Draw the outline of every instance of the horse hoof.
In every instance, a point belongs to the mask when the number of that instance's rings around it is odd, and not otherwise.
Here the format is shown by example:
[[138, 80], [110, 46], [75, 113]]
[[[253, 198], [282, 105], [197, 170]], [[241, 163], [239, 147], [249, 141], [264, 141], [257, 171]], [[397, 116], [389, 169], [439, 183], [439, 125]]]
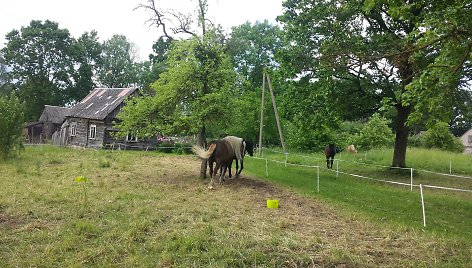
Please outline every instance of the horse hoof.
[[211, 185], [209, 186], [208, 187], [209, 190], [213, 190], [215, 188]]

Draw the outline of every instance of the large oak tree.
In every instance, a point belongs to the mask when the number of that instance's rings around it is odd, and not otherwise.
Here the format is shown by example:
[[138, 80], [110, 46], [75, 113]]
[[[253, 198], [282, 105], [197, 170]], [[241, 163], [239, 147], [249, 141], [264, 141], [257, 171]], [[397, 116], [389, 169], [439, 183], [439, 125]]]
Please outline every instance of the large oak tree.
[[391, 107], [395, 109], [395, 130], [396, 134], [392, 166], [405, 166], [408, 131], [408, 124], [419, 121], [450, 120], [462, 94], [468, 94], [466, 83], [470, 81], [472, 37], [472, 4], [465, 0], [448, 1], [398, 0], [327, 0], [286, 0], [284, 4], [285, 12], [279, 19], [283, 24], [289, 44], [288, 48], [281, 56], [285, 74], [290, 77], [308, 83], [323, 83], [317, 89], [320, 96], [328, 96], [329, 103], [344, 116], [349, 113], [358, 117], [365, 116], [378, 109]]
[[100, 45], [97, 40], [97, 32], [85, 33], [77, 40], [72, 37], [67, 29], [59, 28], [58, 23], [47, 20], [43, 22], [34, 20], [29, 25], [18, 30], [13, 30], [6, 35], [6, 45], [1, 51], [7, 71], [8, 82], [19, 99], [26, 103], [25, 119], [33, 121], [37, 120], [45, 105], [56, 105], [61, 106], [80, 101], [95, 85], [93, 80], [95, 64], [98, 60], [100, 52]]

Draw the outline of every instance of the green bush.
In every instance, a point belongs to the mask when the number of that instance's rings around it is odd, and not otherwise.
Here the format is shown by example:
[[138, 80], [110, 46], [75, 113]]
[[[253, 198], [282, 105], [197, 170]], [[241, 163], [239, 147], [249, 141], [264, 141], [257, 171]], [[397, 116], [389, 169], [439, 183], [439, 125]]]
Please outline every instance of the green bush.
[[424, 146], [427, 148], [435, 148], [447, 151], [454, 152], [463, 152], [464, 147], [460, 140], [452, 135], [452, 133], [450, 132], [448, 124], [443, 122], [438, 122], [433, 127], [428, 130], [424, 136]]
[[374, 114], [360, 131], [360, 132], [354, 139], [356, 147], [364, 149], [383, 148], [389, 147], [393, 146], [394, 140], [394, 135], [392, 131], [388, 125], [389, 122], [386, 118], [382, 117], [378, 114]]
[[192, 152], [190, 147], [193, 146], [190, 144], [180, 143], [176, 143], [173, 145], [177, 148], [173, 149], [173, 153], [184, 155], [182, 154], [191, 154]]
[[158, 144], [156, 149], [158, 152], [167, 153], [186, 154], [190, 154], [192, 153], [190, 147], [192, 146], [191, 144], [183, 143], [168, 142], [164, 142], [159, 144]]
[[408, 137], [408, 146], [411, 147], [420, 148], [424, 148], [424, 136], [422, 135], [413, 135]]
[[361, 122], [357, 121], [353, 122], [349, 121], [345, 121], [340, 124], [339, 129], [337, 132], [336, 139], [336, 146], [341, 148], [345, 148], [349, 145], [352, 144], [356, 144], [356, 140], [355, 139], [359, 134], [361, 130], [363, 125]]
[[0, 96], [0, 159], [4, 160], [8, 158], [12, 158], [18, 155], [23, 147], [23, 137], [22, 132], [24, 121], [24, 106], [13, 94], [8, 97], [4, 97]]

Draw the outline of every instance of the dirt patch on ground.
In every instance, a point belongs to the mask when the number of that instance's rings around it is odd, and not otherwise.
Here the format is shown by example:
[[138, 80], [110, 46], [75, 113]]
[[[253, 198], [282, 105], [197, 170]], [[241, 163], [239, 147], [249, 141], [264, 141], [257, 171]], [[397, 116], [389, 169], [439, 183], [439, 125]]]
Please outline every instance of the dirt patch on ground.
[[20, 219], [15, 218], [6, 214], [4, 210], [4, 207], [0, 206], [0, 230], [4, 228], [9, 229], [13, 229], [19, 226], [21, 223]]

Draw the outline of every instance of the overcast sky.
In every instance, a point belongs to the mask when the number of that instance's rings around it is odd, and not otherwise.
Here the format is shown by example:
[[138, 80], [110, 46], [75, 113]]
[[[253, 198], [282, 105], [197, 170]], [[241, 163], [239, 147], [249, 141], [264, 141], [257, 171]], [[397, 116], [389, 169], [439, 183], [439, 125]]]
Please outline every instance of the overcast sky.
[[[93, 30], [97, 31], [101, 41], [108, 39], [115, 34], [120, 34], [124, 35], [137, 46], [142, 60], [146, 60], [148, 55], [152, 50], [152, 44], [161, 35], [155, 28], [146, 24], [150, 14], [141, 9], [133, 10], [138, 4], [145, 4], [147, 0], [21, 0], [8, 0], [1, 3], [0, 11], [0, 47], [4, 47], [6, 34], [14, 29], [19, 29], [23, 26], [28, 26], [31, 20], [44, 20], [48, 19], [59, 23], [59, 27], [68, 29], [73, 37], [78, 37], [84, 32]], [[207, 17], [215, 23], [220, 24], [227, 30], [248, 21], [252, 22], [267, 20], [274, 23], [277, 16], [282, 14], [282, 0], [208, 0], [209, 9]], [[155, 0], [156, 4], [160, 3], [164, 6], [177, 10], [194, 11], [197, 5], [198, 0]]]

